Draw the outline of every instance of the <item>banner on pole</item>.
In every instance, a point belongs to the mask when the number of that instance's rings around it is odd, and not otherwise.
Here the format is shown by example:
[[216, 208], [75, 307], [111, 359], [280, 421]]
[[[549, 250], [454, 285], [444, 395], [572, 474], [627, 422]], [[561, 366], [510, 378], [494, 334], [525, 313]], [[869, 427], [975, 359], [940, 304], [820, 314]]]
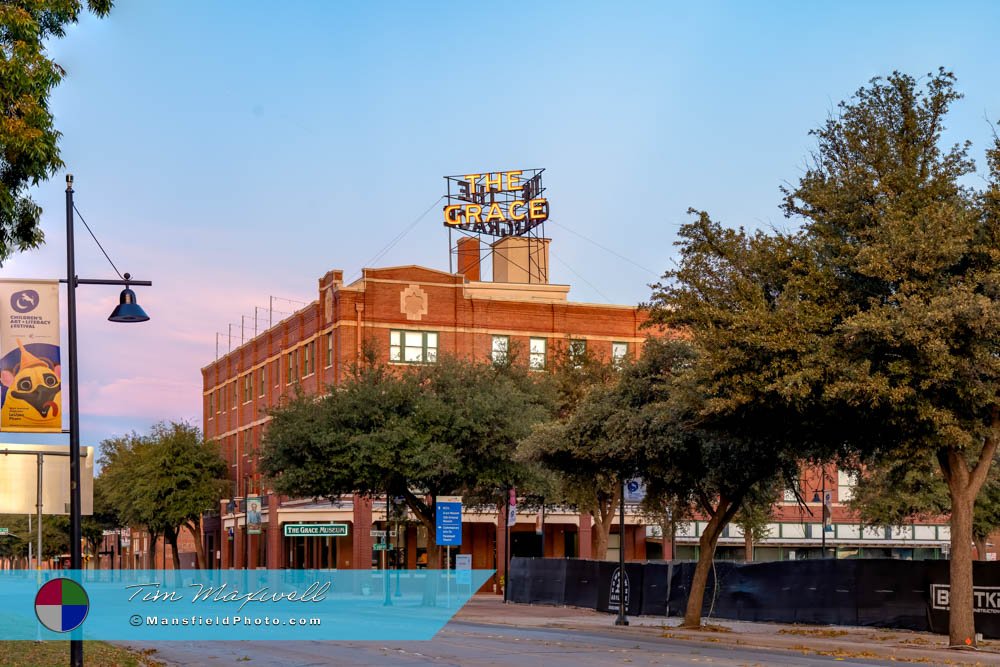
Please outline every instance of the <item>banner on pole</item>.
[[246, 500], [247, 513], [246, 517], [247, 533], [251, 535], [257, 535], [261, 534], [261, 498], [258, 496], [249, 496]]
[[59, 281], [0, 280], [0, 432], [62, 432], [61, 371], [59, 329]]

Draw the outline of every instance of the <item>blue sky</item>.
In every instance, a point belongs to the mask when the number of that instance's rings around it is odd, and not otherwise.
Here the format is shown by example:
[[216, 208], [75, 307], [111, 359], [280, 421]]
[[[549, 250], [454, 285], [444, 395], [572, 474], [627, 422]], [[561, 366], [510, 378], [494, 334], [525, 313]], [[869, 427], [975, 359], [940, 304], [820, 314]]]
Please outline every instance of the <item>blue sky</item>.
[[[907, 2], [639, 3], [248, 2], [121, 2], [105, 21], [87, 17], [49, 48], [68, 76], [52, 96], [65, 161], [76, 179], [76, 204], [121, 270], [155, 283], [137, 292], [152, 321], [139, 325], [113, 325], [105, 321], [118, 296], [115, 288], [80, 288], [81, 406], [84, 441], [90, 443], [167, 418], [200, 422], [200, 368], [215, 358], [216, 334], [276, 297], [314, 299], [317, 278], [334, 267], [352, 276], [442, 195], [443, 175], [544, 166], [552, 214], [552, 281], [571, 284], [573, 300], [635, 304], [649, 297], [648, 284], [670, 265], [678, 226], [692, 205], [735, 227], [795, 226], [778, 210], [780, 184], [797, 181], [814, 142], [807, 133], [868, 79], [896, 69], [919, 76], [942, 65], [956, 72], [964, 99], [953, 108], [946, 138], [972, 140], [979, 165], [1000, 110], [994, 27], [1000, 23], [1000, 4]], [[36, 189], [48, 242], [43, 249], [19, 256], [0, 269], [3, 278], [65, 275], [64, 173]], [[436, 207], [376, 265], [417, 264], [448, 269], [447, 238]], [[113, 272], [78, 223], [77, 264], [80, 277], [113, 277]]]

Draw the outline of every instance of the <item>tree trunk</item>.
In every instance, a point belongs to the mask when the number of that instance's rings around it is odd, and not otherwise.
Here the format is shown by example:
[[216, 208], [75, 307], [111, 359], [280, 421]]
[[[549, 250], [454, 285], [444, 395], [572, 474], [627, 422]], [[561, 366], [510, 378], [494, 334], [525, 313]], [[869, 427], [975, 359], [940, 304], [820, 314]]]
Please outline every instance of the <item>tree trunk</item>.
[[752, 531], [748, 529], [744, 528], [745, 561], [748, 562], [753, 562], [754, 547]]
[[708, 576], [713, 564], [714, 555], [718, 540], [724, 528], [738, 508], [739, 503], [734, 503], [724, 498], [721, 498], [704, 532], [699, 541], [699, 559], [693, 576], [682, 628], [699, 628], [701, 624], [701, 619]]
[[192, 522], [189, 522], [184, 525], [192, 535], [196, 550], [196, 564], [198, 569], [207, 569], [206, 556], [202, 537], [197, 525]]
[[976, 550], [976, 560], [982, 561], [986, 560], [987, 547], [986, 546], [986, 538], [979, 536], [974, 536], [973, 540]]
[[973, 497], [970, 497], [964, 484], [956, 483], [955, 478], [949, 478], [949, 490], [951, 498], [951, 545], [949, 575], [950, 582], [949, 613], [949, 636], [951, 646], [975, 646], [975, 631], [973, 609], [972, 550], [972, 525]]
[[[175, 570], [180, 570], [180, 562], [177, 543], [177, 531], [172, 528], [167, 528], [164, 533], [165, 539], [170, 544], [172, 552], [172, 562]], [[163, 547], [166, 548], [166, 542]]]
[[[614, 519], [614, 497], [606, 498], [598, 497], [598, 507], [590, 512], [593, 519], [593, 529], [591, 533], [592, 558], [596, 560], [606, 560], [609, 538]], [[620, 539], [620, 546], [623, 547], [623, 541]]]
[[[957, 447], [939, 450], [937, 456], [944, 478], [948, 485], [951, 502], [951, 545], [949, 571], [949, 640], [952, 647], [976, 647], [973, 596], [972, 549], [973, 532], [972, 528], [974, 502], [985, 480], [997, 449], [998, 441], [994, 434], [986, 438], [974, 468], [970, 471], [967, 464], [965, 452]], [[1000, 422], [1000, 411], [993, 414], [993, 434], [997, 433]]]
[[155, 549], [159, 536], [157, 533], [150, 533], [150, 546], [146, 558], [147, 562], [146, 569], [155, 569], [156, 565], [155, 560]]

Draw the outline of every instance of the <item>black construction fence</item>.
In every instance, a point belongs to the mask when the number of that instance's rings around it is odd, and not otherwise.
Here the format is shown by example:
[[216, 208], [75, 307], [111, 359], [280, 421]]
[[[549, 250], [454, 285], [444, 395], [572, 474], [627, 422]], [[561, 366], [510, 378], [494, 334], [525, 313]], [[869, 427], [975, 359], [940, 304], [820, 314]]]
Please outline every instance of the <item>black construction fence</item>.
[[[948, 633], [949, 562], [945, 560], [910, 561], [889, 559], [818, 559], [753, 563], [716, 562], [708, 578], [703, 609], [703, 616], [747, 621], [884, 627]], [[521, 603], [563, 605], [589, 608], [605, 612], [617, 612], [621, 579], [617, 562], [572, 559], [514, 558], [511, 562], [509, 600]], [[629, 615], [683, 616], [696, 563], [676, 562], [625, 563], [625, 601]], [[977, 630], [987, 638], [1000, 638], [1000, 562], [973, 562], [975, 620]]]

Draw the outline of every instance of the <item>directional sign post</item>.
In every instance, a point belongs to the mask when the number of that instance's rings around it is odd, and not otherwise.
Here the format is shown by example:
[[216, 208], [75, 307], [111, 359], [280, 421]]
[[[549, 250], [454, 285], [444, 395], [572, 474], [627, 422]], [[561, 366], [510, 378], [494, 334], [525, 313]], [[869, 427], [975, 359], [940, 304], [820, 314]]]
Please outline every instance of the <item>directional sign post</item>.
[[461, 546], [462, 528], [462, 496], [437, 496], [435, 504], [436, 532], [436, 543], [440, 546], [446, 546], [446, 566], [447, 604], [450, 608], [450, 579], [448, 571], [450, 567], [450, 546]]
[[4, 527], [0, 527], [0, 536], [7, 535], [9, 534], [9, 528]]

